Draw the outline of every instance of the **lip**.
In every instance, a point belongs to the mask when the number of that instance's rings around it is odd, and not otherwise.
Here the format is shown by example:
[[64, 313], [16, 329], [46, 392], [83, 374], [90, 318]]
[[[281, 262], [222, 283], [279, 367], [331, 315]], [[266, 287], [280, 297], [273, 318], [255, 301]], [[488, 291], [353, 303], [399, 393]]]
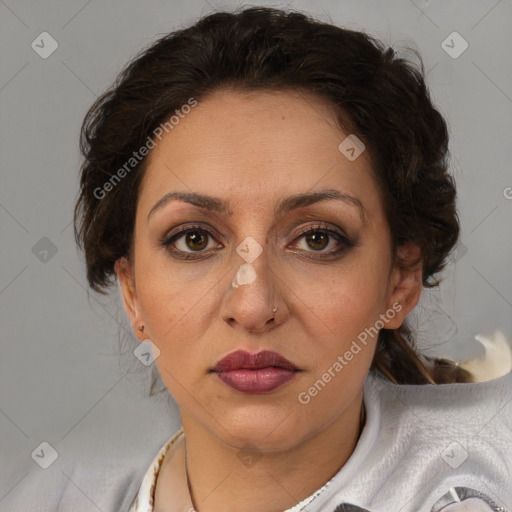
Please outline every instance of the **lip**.
[[242, 350], [238, 350], [229, 354], [222, 359], [212, 368], [211, 372], [215, 372], [222, 381], [238, 391], [250, 394], [258, 394], [270, 392], [280, 387], [295, 377], [296, 373], [300, 371], [294, 364], [276, 352], [267, 350], [264, 350], [257, 353], [252, 353]]

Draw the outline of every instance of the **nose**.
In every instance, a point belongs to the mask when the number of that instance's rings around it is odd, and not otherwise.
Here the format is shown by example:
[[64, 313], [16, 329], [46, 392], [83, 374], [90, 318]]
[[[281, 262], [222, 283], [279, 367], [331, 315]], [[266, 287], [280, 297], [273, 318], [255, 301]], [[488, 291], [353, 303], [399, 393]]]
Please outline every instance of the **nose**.
[[[277, 277], [270, 267], [264, 250], [253, 262], [245, 262], [238, 254], [234, 255], [235, 261], [221, 309], [222, 318], [230, 327], [252, 333], [261, 333], [273, 329], [283, 321], [286, 313], [284, 304], [276, 290], [276, 283]], [[279, 309], [274, 311], [275, 306]]]

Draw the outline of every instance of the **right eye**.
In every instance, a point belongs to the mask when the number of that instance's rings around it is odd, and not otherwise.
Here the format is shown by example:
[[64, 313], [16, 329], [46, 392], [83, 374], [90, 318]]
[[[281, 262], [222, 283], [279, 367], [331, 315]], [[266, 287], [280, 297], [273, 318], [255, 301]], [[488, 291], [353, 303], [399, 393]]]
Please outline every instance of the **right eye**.
[[[162, 244], [173, 257], [181, 259], [195, 259], [204, 258], [203, 253], [207, 252], [209, 244], [209, 239], [214, 240], [212, 233], [200, 226], [189, 226], [182, 227], [177, 231], [165, 237]], [[219, 248], [219, 244], [216, 245], [212, 242], [213, 248]]]

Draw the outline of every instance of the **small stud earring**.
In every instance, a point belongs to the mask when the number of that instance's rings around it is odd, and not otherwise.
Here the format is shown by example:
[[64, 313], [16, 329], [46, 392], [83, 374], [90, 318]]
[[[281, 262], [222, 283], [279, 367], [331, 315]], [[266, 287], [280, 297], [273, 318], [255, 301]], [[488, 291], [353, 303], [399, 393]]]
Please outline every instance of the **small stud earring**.
[[144, 330], [144, 325], [142, 325], [138, 327], [138, 331], [142, 333]]

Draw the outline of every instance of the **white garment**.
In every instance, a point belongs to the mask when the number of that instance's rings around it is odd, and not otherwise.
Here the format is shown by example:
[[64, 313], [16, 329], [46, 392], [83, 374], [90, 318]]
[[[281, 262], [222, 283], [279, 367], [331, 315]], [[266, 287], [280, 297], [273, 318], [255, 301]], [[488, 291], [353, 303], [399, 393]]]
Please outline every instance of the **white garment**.
[[[325, 512], [358, 510], [372, 512], [426, 512], [501, 511], [512, 512], [512, 371], [504, 376], [487, 382], [463, 384], [425, 385], [396, 385], [370, 372], [365, 382], [363, 399], [366, 411], [366, 422], [360, 438], [352, 455], [338, 473], [318, 491], [286, 512]], [[160, 466], [167, 453], [180, 477], [176, 481], [176, 512], [186, 512], [185, 505], [192, 507], [186, 481], [183, 459], [184, 450], [183, 435], [181, 429], [162, 447], [144, 476], [139, 491], [130, 508], [130, 512], [154, 512], [152, 505], [152, 494]]]

